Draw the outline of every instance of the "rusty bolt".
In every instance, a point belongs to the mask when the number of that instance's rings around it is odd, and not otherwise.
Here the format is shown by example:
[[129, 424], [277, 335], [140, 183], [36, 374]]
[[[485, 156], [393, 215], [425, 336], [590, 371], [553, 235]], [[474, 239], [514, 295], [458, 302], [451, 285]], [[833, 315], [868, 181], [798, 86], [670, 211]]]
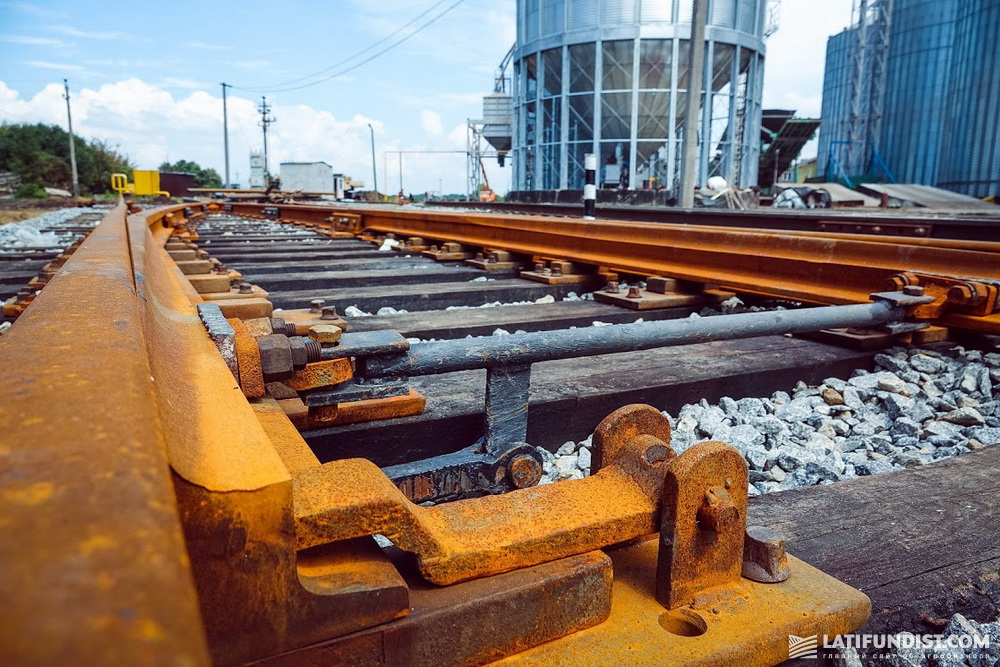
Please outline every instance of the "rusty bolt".
[[640, 293], [640, 290], [638, 286], [631, 286], [627, 294], [626, 298], [633, 299], [641, 299], [642, 297]]
[[551, 274], [554, 276], [563, 276], [562, 264], [555, 264], [552, 268]]
[[545, 267], [542, 263], [535, 263], [534, 270], [534, 271], [538, 273], [542, 273]]
[[322, 314], [319, 320], [334, 320], [339, 319], [336, 308], [335, 306], [323, 306], [321, 310]]
[[439, 251], [438, 245], [434, 244], [429, 247], [429, 249], [431, 252], [435, 252], [435, 253]]
[[495, 252], [491, 252], [489, 255], [488, 259], [488, 263], [498, 263], [499, 261], [499, 255]]
[[309, 328], [309, 337], [317, 342], [329, 344], [337, 343], [340, 339], [343, 331], [338, 327], [334, 325], [315, 325]]
[[762, 583], [777, 583], [785, 580], [791, 575], [785, 550], [785, 538], [775, 530], [760, 526], [751, 526], [746, 528], [742, 570], [742, 576], [748, 579]]
[[238, 294], [252, 294], [253, 290], [251, 284], [244, 282], [240, 282], [239, 287]]
[[228, 274], [229, 270], [222, 264], [218, 264], [213, 267], [214, 272], [221, 275]]
[[617, 294], [619, 291], [619, 285], [617, 281], [608, 281], [607, 285], [605, 289], [606, 292], [611, 293]]
[[903, 293], [909, 296], [923, 296], [925, 291], [923, 286], [917, 285], [905, 285], [903, 288]]
[[302, 368], [308, 363], [318, 361], [322, 359], [322, 350], [321, 345], [317, 342], [301, 336], [290, 336], [287, 338], [289, 345], [293, 366], [296, 370]]
[[706, 491], [704, 500], [697, 513], [697, 520], [700, 527], [715, 532], [722, 532], [738, 523], [740, 519], [739, 512], [733, 503], [727, 491], [721, 487], [714, 487]]
[[519, 489], [531, 487], [537, 485], [542, 475], [542, 466], [537, 460], [527, 455], [519, 455], [512, 458], [507, 468], [507, 474], [508, 480], [515, 488]]
[[322, 313], [326, 302], [322, 299], [315, 299], [310, 301], [310, 313]]
[[291, 349], [288, 338], [282, 335], [268, 335], [256, 339], [260, 353], [262, 371], [266, 382], [286, 379], [293, 374], [294, 368]]
[[478, 261], [483, 261], [485, 257], [483, 252], [478, 252], [476, 255], [475, 259]]
[[287, 322], [282, 318], [276, 317], [271, 319], [271, 328], [274, 333], [289, 336], [295, 336], [297, 332], [295, 325], [291, 322]]
[[199, 250], [197, 251], [196, 252], [196, 256], [200, 259], [205, 259], [209, 257], [209, 253], [207, 251], [203, 250]]
[[947, 301], [961, 305], [976, 305], [982, 300], [982, 296], [976, 286], [970, 283], [961, 283], [950, 288], [947, 293]]

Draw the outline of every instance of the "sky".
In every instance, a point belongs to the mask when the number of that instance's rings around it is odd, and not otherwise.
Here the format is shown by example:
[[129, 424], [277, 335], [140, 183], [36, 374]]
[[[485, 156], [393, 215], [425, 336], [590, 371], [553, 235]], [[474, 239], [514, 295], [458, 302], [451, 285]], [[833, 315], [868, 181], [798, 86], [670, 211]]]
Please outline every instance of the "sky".
[[[482, 116], [482, 96], [492, 91], [497, 67], [515, 40], [515, 0], [352, 0], [219, 3], [178, 0], [172, 3], [38, 0], [27, 2], [0, 1], [0, 122], [66, 123], [62, 79], [69, 79], [75, 132], [83, 137], [103, 139], [129, 156], [137, 168], [156, 169], [163, 161], [191, 160], [224, 174], [221, 82], [232, 85], [228, 95], [231, 181], [247, 184], [250, 152], [262, 146], [257, 106], [265, 93], [276, 122], [268, 128], [269, 166], [273, 174], [284, 161], [323, 161], [372, 187], [371, 125], [374, 132], [378, 186], [382, 192], [400, 190], [400, 151], [405, 192], [466, 192], [466, 122]], [[852, 0], [783, 0], [778, 32], [768, 39], [763, 106], [798, 110], [802, 117], [819, 117], [826, 38], [849, 25]], [[487, 160], [487, 171], [493, 189], [504, 193], [511, 184], [511, 169]], [[386, 53], [378, 53], [439, 14], [435, 21]]]

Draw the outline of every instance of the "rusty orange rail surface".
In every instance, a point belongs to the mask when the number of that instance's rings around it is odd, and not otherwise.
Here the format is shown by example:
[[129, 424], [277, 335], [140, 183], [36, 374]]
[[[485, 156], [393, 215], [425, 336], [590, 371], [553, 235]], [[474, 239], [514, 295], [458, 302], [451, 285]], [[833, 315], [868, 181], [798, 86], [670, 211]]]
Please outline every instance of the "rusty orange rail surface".
[[[723, 288], [816, 304], [866, 303], [870, 293], [887, 288], [890, 278], [902, 271], [1000, 281], [1000, 243], [973, 242], [801, 232], [608, 221], [587, 221], [550, 217], [459, 212], [386, 206], [342, 206], [333, 208], [307, 205], [282, 205], [272, 208], [280, 219], [322, 224], [335, 214], [361, 215], [362, 227], [373, 231], [508, 251], [541, 258], [567, 260], [606, 268], [610, 270], [647, 276], [658, 275], [716, 285]], [[948, 314], [947, 324], [1000, 334], [1000, 313], [982, 317]], [[230, 203], [232, 213], [260, 216], [265, 207], [258, 204]]]
[[6, 390], [0, 409], [0, 560], [4, 571], [0, 578], [0, 655], [6, 664], [147, 664], [169, 651], [178, 664], [207, 664], [207, 650], [174, 496], [146, 323], [150, 301], [142, 297], [144, 282], [135, 265], [147, 231], [139, 225], [126, 223], [125, 205], [120, 205], [107, 216], [0, 341], [0, 383]]

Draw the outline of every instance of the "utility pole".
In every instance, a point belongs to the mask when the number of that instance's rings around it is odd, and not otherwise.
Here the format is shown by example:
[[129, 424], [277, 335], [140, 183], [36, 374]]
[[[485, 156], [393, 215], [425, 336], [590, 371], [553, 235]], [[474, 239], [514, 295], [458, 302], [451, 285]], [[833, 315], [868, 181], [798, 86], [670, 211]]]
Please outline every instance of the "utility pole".
[[374, 130], [371, 124], [367, 123], [370, 130], [371, 140], [372, 167], [373, 175], [373, 191], [377, 197], [378, 193], [377, 180], [376, 159], [375, 146]]
[[80, 197], [80, 190], [75, 150], [75, 142], [72, 124], [70, 101], [70, 94], [67, 79], [64, 79], [64, 97], [66, 101], [69, 139], [70, 156], [72, 179], [72, 191], [74, 197]]
[[694, 0], [690, 45], [690, 67], [687, 97], [687, 107], [683, 135], [684, 157], [682, 172], [680, 200], [682, 208], [693, 208], [694, 202], [695, 172], [699, 150], [698, 139], [698, 129], [701, 119], [700, 109], [704, 75], [705, 32], [707, 17], [707, 0]]
[[265, 187], [270, 187], [271, 180], [269, 172], [268, 161], [268, 149], [267, 136], [268, 126], [277, 121], [274, 117], [269, 115], [271, 108], [266, 102], [266, 97], [262, 96], [262, 100], [259, 109], [261, 116], [261, 125], [263, 129], [264, 170], [265, 183]]
[[229, 84], [221, 83], [222, 89], [224, 132], [224, 149], [225, 171], [225, 179], [224, 188], [231, 188], [230, 173], [229, 148], [228, 131], [227, 91]]

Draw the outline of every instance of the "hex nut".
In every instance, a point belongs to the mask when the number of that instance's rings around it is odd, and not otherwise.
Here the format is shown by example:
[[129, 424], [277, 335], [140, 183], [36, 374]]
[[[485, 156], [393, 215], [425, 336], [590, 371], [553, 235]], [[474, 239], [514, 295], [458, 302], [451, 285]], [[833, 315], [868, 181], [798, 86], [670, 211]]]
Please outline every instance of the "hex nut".
[[256, 339], [260, 353], [262, 371], [266, 382], [276, 381], [286, 379], [294, 373], [292, 350], [288, 338], [282, 335], [272, 334]]
[[330, 344], [339, 342], [343, 331], [338, 327], [334, 325], [315, 325], [309, 328], [309, 338], [320, 343]]
[[302, 369], [309, 361], [309, 352], [306, 345], [314, 342], [307, 338], [299, 336], [289, 336], [287, 338], [291, 354], [293, 367], [296, 369]]

